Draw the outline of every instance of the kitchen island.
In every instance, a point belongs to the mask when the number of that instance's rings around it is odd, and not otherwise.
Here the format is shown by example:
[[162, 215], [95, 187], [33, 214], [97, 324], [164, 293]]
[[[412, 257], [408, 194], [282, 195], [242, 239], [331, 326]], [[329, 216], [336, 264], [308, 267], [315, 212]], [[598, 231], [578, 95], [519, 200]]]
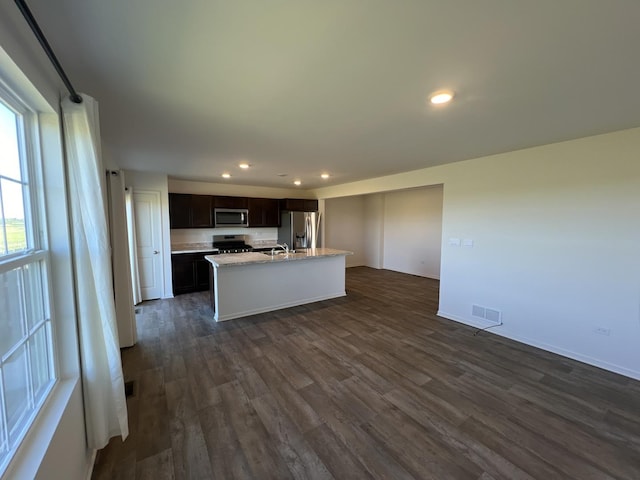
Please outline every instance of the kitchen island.
[[316, 248], [294, 253], [270, 255], [266, 253], [253, 252], [232, 254], [209, 255], [204, 258], [211, 263], [211, 292], [214, 309], [214, 320], [218, 322], [338, 297], [345, 296], [345, 256], [353, 253], [347, 251], [325, 248]]

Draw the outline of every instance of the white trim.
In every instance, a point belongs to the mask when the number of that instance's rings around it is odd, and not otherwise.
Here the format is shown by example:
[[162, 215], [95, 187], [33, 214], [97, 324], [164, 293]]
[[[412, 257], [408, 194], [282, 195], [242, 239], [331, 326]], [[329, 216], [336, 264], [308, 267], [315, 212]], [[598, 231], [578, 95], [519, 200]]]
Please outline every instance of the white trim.
[[3, 477], [20, 479], [35, 478], [38, 471], [75, 388], [78, 383], [78, 378], [57, 382], [31, 425], [29, 430], [10, 461]]
[[4, 256], [0, 257], [0, 274], [40, 261], [44, 260], [46, 264], [49, 262], [47, 251], [35, 251], [31, 250], [16, 256]]
[[471, 320], [438, 310], [437, 315], [443, 318], [478, 328], [485, 328], [489, 326], [496, 327], [485, 331], [488, 333], [495, 334], [531, 346], [575, 360], [587, 364], [638, 380], [640, 380], [640, 370], [633, 370], [592, 357], [571, 351], [557, 346], [534, 340], [524, 336], [513, 333], [503, 325], [498, 325], [492, 322]]

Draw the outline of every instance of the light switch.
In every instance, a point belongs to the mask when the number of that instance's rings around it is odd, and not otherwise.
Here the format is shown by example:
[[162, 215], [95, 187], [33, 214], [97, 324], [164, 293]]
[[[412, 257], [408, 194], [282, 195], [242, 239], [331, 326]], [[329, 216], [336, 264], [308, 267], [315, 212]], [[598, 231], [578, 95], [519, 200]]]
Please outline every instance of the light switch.
[[464, 239], [462, 245], [466, 247], [473, 247], [474, 242], [473, 239]]
[[449, 245], [454, 246], [460, 246], [461, 242], [459, 238], [450, 238], [449, 241]]

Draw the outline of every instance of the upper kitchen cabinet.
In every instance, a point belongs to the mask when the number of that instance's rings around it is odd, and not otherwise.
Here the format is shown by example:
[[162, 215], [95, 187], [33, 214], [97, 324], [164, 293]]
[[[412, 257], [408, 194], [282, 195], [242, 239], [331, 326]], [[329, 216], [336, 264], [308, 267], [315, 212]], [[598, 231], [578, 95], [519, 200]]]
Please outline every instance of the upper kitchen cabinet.
[[208, 228], [213, 227], [212, 210], [212, 196], [206, 195], [191, 195], [191, 226], [195, 228]]
[[209, 228], [213, 227], [211, 211], [212, 211], [212, 197], [208, 195], [198, 195], [169, 193], [169, 204], [170, 228]]
[[214, 212], [215, 208], [228, 209], [249, 209], [249, 227], [280, 227], [280, 214], [281, 210], [312, 212], [318, 210], [318, 201], [307, 199], [281, 199], [202, 195], [175, 193], [169, 193], [170, 228], [174, 229], [185, 228], [214, 228]]
[[248, 208], [248, 197], [218, 196], [213, 197], [214, 208], [239, 208], [244, 209]]
[[191, 194], [183, 194], [169, 193], [169, 204], [170, 228], [191, 228]]
[[278, 199], [260, 198], [248, 198], [249, 222], [249, 227], [278, 227], [280, 223], [280, 203]]
[[304, 211], [309, 212], [318, 211], [318, 200], [312, 199], [283, 199], [281, 202], [281, 209], [291, 211]]

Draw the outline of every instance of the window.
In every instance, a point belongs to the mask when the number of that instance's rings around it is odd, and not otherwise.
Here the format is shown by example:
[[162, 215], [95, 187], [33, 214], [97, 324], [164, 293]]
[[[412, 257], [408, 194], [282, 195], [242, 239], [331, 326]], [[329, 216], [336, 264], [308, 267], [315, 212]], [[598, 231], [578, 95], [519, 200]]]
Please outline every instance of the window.
[[2, 473], [55, 383], [56, 375], [48, 275], [49, 258], [45, 240], [44, 209], [38, 186], [41, 163], [36, 157], [38, 137], [36, 115], [9, 93], [0, 87], [0, 474]]

